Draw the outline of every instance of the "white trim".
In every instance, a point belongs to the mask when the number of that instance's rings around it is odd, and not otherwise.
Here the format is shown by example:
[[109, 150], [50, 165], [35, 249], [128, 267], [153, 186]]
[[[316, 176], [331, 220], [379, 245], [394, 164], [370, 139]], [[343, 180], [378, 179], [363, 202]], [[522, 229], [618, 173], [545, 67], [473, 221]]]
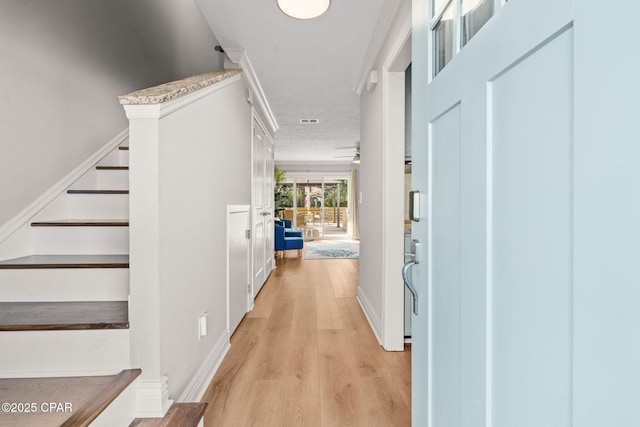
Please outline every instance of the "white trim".
[[194, 103], [203, 98], [223, 88], [241, 80], [241, 74], [237, 74], [226, 79], [173, 100], [164, 103], [156, 104], [127, 104], [123, 105], [128, 119], [144, 119], [148, 118], [159, 119], [164, 117], [189, 105]]
[[493, 426], [493, 303], [493, 219], [494, 215], [493, 208], [493, 172], [494, 168], [493, 161], [494, 145], [493, 88], [494, 80], [486, 83], [486, 100], [487, 104], [486, 129], [486, 201], [486, 241], [485, 254], [486, 258], [485, 311], [485, 427]]
[[[396, 17], [400, 24], [399, 30], [394, 35], [382, 66], [382, 116], [383, 160], [382, 171], [383, 181], [382, 196], [383, 200], [382, 251], [382, 345], [388, 351], [404, 351], [404, 288], [397, 287], [399, 273], [402, 266], [401, 254], [405, 251], [401, 225], [404, 214], [404, 191], [399, 191], [399, 188], [404, 188], [404, 132], [405, 118], [404, 103], [399, 104], [400, 97], [404, 101], [405, 94], [404, 75], [411, 58], [410, 47], [412, 24], [411, 14], [407, 13], [404, 17], [400, 16]], [[402, 74], [402, 81], [397, 80]], [[409, 54], [405, 55], [408, 48]]]
[[222, 335], [221, 335], [209, 354], [204, 360], [182, 394], [177, 400], [179, 402], [199, 402], [204, 395], [209, 385], [219, 368], [223, 360], [230, 348], [230, 335], [227, 328]]
[[358, 287], [357, 297], [356, 298], [379, 344], [382, 345], [381, 332], [381, 321], [377, 316], [375, 311], [363, 292], [361, 287]]
[[353, 89], [356, 94], [360, 95], [365, 87], [375, 63], [386, 40], [391, 26], [395, 19], [396, 15], [401, 3], [407, 0], [389, 0], [384, 2], [366, 53], [363, 59], [358, 75], [358, 79]]
[[270, 128], [273, 133], [277, 132], [279, 128], [277, 121], [273, 113], [249, 58], [245, 50], [241, 49], [225, 48], [225, 52], [232, 63], [237, 65], [241, 68], [251, 90], [260, 110], [263, 114]]
[[169, 399], [168, 384], [168, 378], [164, 376], [157, 380], [143, 380], [139, 379], [136, 385], [136, 418], [159, 418], [164, 417], [170, 407], [174, 402]]
[[71, 185], [94, 166], [103, 158], [119, 145], [128, 140], [128, 127], [120, 133], [66, 176], [53, 186], [16, 216], [0, 227], [0, 243], [2, 243], [17, 231], [33, 217], [67, 189]]

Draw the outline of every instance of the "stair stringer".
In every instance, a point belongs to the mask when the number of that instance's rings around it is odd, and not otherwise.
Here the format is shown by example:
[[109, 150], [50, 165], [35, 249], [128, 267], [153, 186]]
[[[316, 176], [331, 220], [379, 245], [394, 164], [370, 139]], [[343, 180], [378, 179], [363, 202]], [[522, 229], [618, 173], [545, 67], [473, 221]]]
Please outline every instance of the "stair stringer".
[[10, 259], [28, 255], [33, 252], [33, 232], [30, 222], [44, 211], [49, 210], [49, 214], [53, 216], [60, 215], [64, 218], [66, 214], [66, 204], [57, 201], [66, 195], [65, 191], [96, 166], [100, 161], [111, 153], [120, 145], [128, 140], [129, 131], [128, 127], [117, 135], [100, 149], [43, 194], [17, 215], [6, 223], [0, 226], [0, 259]]

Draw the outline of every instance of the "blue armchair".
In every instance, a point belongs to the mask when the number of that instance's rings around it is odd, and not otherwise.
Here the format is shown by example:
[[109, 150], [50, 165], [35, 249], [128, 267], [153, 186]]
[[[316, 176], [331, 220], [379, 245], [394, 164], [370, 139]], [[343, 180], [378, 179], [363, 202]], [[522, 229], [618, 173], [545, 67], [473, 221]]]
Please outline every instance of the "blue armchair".
[[275, 223], [275, 231], [274, 236], [275, 248], [275, 252], [282, 251], [284, 256], [284, 251], [289, 250], [298, 250], [298, 255], [300, 255], [303, 248], [304, 242], [302, 236], [286, 236], [286, 232], [284, 227]]
[[278, 225], [283, 226], [285, 230], [285, 237], [298, 237], [302, 238], [303, 236], [303, 232], [301, 231], [292, 230], [291, 225], [291, 221], [286, 219], [276, 219], [274, 224]]

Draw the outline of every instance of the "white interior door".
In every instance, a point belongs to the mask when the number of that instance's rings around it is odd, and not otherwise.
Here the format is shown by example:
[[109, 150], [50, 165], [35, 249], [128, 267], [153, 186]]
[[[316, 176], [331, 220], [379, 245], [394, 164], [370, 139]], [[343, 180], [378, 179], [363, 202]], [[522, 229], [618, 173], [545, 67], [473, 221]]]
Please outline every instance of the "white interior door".
[[229, 317], [228, 322], [229, 334], [233, 333], [248, 310], [249, 306], [250, 279], [250, 246], [247, 232], [250, 230], [250, 217], [251, 211], [250, 206], [231, 206], [228, 208], [227, 221], [227, 238], [228, 250], [227, 254], [228, 264], [228, 309]]
[[265, 181], [266, 159], [266, 150], [267, 142], [265, 133], [258, 121], [254, 119], [253, 124], [253, 216], [252, 225], [253, 223], [252, 235], [253, 259], [253, 291], [256, 296], [266, 279], [266, 242], [267, 238], [266, 231], [266, 209]]
[[253, 243], [253, 292], [255, 297], [258, 293], [274, 267], [274, 224], [273, 219], [274, 199], [273, 195], [274, 183], [274, 147], [272, 142], [259, 121], [254, 117], [253, 124]]
[[267, 141], [265, 147], [265, 173], [264, 177], [265, 189], [265, 211], [267, 215], [265, 217], [265, 266], [266, 276], [275, 267], [274, 250], [274, 206], [274, 144], [267, 136]]

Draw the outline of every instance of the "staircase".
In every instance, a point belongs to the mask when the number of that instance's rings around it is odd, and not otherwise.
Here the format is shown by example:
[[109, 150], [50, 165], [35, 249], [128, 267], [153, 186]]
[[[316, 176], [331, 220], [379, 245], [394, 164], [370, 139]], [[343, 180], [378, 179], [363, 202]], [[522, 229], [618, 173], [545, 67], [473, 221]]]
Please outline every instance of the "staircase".
[[31, 425], [37, 421], [47, 425], [57, 425], [66, 419], [65, 425], [89, 425], [121, 395], [129, 402], [116, 411], [116, 417], [102, 422], [107, 426], [117, 419], [131, 421], [135, 414], [135, 396], [132, 385], [141, 371], [130, 369], [128, 242], [128, 146], [118, 146], [0, 245], [0, 349], [0, 392], [3, 402], [29, 402], [35, 399], [29, 384], [75, 384], [67, 390], [67, 395], [58, 393], [42, 397], [47, 401], [71, 403], [79, 390], [104, 378], [106, 390], [97, 390], [95, 396], [69, 413], [45, 413], [38, 407], [38, 414], [12, 414], [14, 418], [2, 417], [0, 423], [9, 421], [11, 425]]
[[127, 302], [129, 293], [128, 266], [128, 152], [125, 146], [120, 146], [101, 160], [58, 197], [0, 246], [9, 258], [0, 261], [0, 347], [0, 377], [14, 377], [53, 376], [116, 373], [130, 365], [129, 323]]
[[15, 408], [17, 412], [0, 412], [0, 426], [128, 426], [201, 426], [206, 404], [175, 403], [163, 419], [135, 419], [136, 407], [135, 383], [142, 370], [131, 368], [129, 321], [129, 232], [128, 147], [125, 141], [105, 156], [0, 245], [0, 384], [0, 402], [31, 403], [31, 413], [24, 412], [24, 405]]

